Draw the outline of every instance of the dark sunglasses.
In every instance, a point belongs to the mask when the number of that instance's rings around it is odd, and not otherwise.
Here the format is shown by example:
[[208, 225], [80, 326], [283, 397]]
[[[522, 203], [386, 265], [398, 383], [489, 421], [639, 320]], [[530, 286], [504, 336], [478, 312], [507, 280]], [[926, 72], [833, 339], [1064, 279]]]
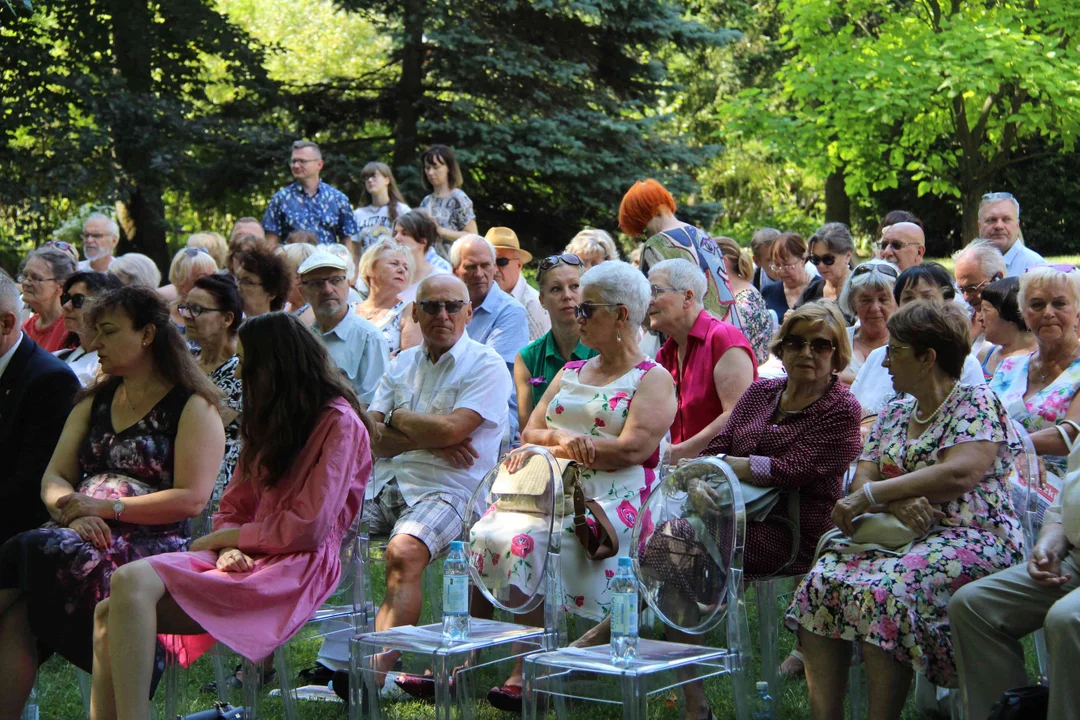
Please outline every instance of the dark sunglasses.
[[575, 318], [589, 320], [595, 313], [596, 308], [601, 307], [617, 307], [621, 304], [615, 303], [594, 303], [584, 302], [575, 307], [574, 312]]
[[199, 247], [200, 248], [186, 247], [185, 246], [184, 251], [186, 256], [190, 258], [196, 257], [201, 253], [209, 255], [209, 251], [205, 248]]
[[496, 259], [495, 264], [499, 267], [505, 267], [510, 263], [510, 258], [502, 257]]
[[71, 294], [65, 291], [60, 298], [62, 306], [69, 303], [73, 309], [81, 309], [90, 298], [83, 294], [79, 293]]
[[65, 251], [72, 249], [73, 245], [64, 241], [56, 240], [49, 240], [42, 245], [45, 247], [55, 247]]
[[562, 263], [576, 267], [580, 267], [583, 263], [580, 257], [574, 254], [566, 254], [548, 256], [539, 262], [538, 272], [542, 273]]
[[[803, 349], [807, 346], [807, 341], [802, 335], [792, 334], [783, 338], [781, 345], [783, 349], [795, 353], [801, 353]], [[812, 353], [819, 355], [825, 355], [835, 351], [835, 343], [829, 340], [822, 338], [816, 338], [808, 342]]]
[[832, 266], [836, 260], [836, 256], [831, 254], [822, 256], [818, 256], [811, 254], [809, 260], [813, 265], [817, 266], [823, 264], [827, 266]]
[[882, 263], [868, 263], [857, 266], [852, 272], [852, 276], [855, 277], [873, 272], [879, 272], [895, 279], [899, 277], [899, 273], [897, 269], [890, 265]]
[[1030, 266], [1023, 271], [1026, 272], [1036, 268], [1050, 268], [1058, 272], [1068, 274], [1078, 270], [1078, 269], [1075, 265], [1067, 264], [1056, 264], [1044, 263]]
[[420, 307], [427, 315], [434, 316], [439, 314], [444, 307], [448, 315], [455, 315], [461, 312], [462, 308], [466, 305], [465, 301], [458, 300], [454, 301], [418, 301]]

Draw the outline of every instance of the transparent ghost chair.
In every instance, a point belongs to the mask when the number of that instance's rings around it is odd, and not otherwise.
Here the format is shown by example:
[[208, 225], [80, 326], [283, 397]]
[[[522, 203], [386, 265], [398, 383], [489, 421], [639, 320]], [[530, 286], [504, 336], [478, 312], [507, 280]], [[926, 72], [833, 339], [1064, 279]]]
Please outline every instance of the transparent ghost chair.
[[473, 717], [470, 677], [477, 670], [547, 649], [555, 649], [563, 636], [559, 574], [559, 539], [562, 527], [563, 497], [561, 473], [554, 457], [545, 449], [531, 446], [512, 451], [484, 477], [467, 504], [462, 530], [470, 562], [472, 586], [495, 608], [516, 616], [544, 607], [542, 628], [472, 617], [466, 638], [454, 642], [443, 637], [441, 624], [397, 627], [379, 632], [360, 633], [351, 641], [350, 720], [377, 720], [382, 713], [379, 691], [383, 684], [380, 670], [390, 662], [377, 666], [388, 652], [401, 657], [404, 670], [432, 682], [436, 718]]
[[630, 551], [642, 598], [666, 626], [689, 634], [700, 635], [722, 626], [726, 629], [725, 647], [708, 647], [640, 638], [635, 659], [623, 667], [612, 664], [609, 644], [580, 649], [572, 647], [525, 656], [524, 720], [536, 720], [546, 699], [552, 702], [560, 718], [565, 716], [567, 699], [621, 705], [626, 720], [645, 720], [648, 696], [717, 676], [731, 676], [736, 715], [741, 720], [749, 719], [750, 697], [744, 672], [748, 631], [743, 593], [742, 567], [746, 520], [740, 485], [730, 467], [718, 458], [706, 457], [682, 465], [659, 482], [640, 509], [631, 540]]

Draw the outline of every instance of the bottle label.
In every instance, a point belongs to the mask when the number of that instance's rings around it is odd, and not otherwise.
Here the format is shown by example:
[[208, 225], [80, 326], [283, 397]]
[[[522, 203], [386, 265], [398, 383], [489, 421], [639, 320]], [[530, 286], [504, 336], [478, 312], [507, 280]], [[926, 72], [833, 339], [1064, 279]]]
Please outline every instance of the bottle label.
[[611, 631], [613, 635], [627, 635], [636, 634], [638, 626], [638, 599], [636, 593], [614, 593], [611, 614]]
[[467, 615], [469, 607], [469, 594], [470, 584], [468, 576], [444, 576], [443, 601], [443, 613]]

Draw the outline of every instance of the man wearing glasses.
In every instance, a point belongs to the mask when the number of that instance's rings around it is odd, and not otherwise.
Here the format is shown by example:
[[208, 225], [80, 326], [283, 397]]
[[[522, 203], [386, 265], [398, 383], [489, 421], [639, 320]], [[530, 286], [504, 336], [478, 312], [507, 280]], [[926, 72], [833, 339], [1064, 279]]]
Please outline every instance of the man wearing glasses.
[[491, 227], [484, 236], [494, 246], [497, 258], [496, 263], [495, 281], [501, 289], [523, 305], [528, 313], [529, 335], [530, 342], [539, 338], [551, 329], [550, 317], [540, 302], [538, 291], [530, 286], [521, 272], [524, 264], [531, 262], [533, 257], [528, 251], [521, 249], [518, 237], [512, 229], [505, 227]]
[[294, 181], [274, 194], [264, 214], [262, 223], [267, 243], [274, 247], [295, 230], [306, 230], [315, 234], [320, 244], [342, 243], [352, 250], [352, 239], [359, 232], [348, 198], [344, 193], [321, 181], [320, 175], [323, 164], [321, 152], [317, 144], [307, 141], [295, 141], [293, 145], [289, 165]]
[[[423, 344], [401, 351], [392, 362], [368, 411], [380, 431], [373, 434], [372, 449], [377, 459], [374, 471], [374, 497], [364, 504], [364, 517], [374, 535], [391, 535], [385, 555], [387, 588], [383, 603], [376, 615], [376, 631], [417, 623], [421, 614], [421, 574], [431, 559], [439, 557], [460, 534], [462, 519], [470, 496], [489, 470], [497, 464], [501, 443], [508, 426], [508, 405], [513, 383], [504, 361], [494, 349], [473, 339], [465, 330], [473, 316], [468, 288], [460, 279], [449, 275], [434, 275], [420, 282], [412, 312], [423, 336]], [[387, 671], [396, 659], [389, 653], [381, 655], [379, 671]]]
[[1041, 255], [1027, 247], [1021, 237], [1019, 218], [1020, 208], [1018, 201], [1012, 194], [1005, 192], [992, 192], [984, 195], [979, 206], [979, 227], [980, 237], [991, 241], [1004, 256], [1008, 277], [1018, 277], [1030, 266], [1047, 263]]
[[925, 238], [922, 228], [912, 222], [900, 222], [885, 228], [879, 245], [882, 259], [894, 264], [902, 271], [914, 266], [922, 264], [925, 253]]
[[973, 345], [973, 353], [978, 354], [984, 341], [982, 326], [978, 320], [978, 314], [981, 308], [981, 293], [983, 288], [990, 283], [1004, 278], [1006, 273], [1005, 261], [995, 245], [986, 239], [977, 239], [954, 255], [954, 278], [970, 310], [971, 322], [971, 336], [974, 340]]
[[348, 303], [349, 286], [346, 278], [347, 264], [344, 258], [319, 250], [306, 259], [298, 269], [303, 295], [315, 314], [315, 322], [311, 328], [323, 342], [332, 358], [353, 385], [361, 403], [365, 408], [371, 403], [380, 380], [388, 365], [388, 350], [381, 331], [371, 323], [357, 315]]
[[106, 272], [113, 259], [113, 255], [119, 239], [119, 228], [116, 222], [104, 214], [98, 213], [92, 213], [84, 222], [81, 236], [83, 243], [83, 253], [86, 259], [78, 263], [77, 271], [87, 271]]

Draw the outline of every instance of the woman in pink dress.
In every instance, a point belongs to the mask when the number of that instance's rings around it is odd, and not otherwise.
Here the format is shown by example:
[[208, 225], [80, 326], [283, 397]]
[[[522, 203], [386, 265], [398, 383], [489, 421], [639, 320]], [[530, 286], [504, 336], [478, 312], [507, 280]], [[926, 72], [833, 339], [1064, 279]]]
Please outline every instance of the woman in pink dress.
[[149, 712], [150, 683], [157, 635], [178, 635], [182, 660], [189, 663], [218, 641], [257, 662], [295, 634], [333, 592], [341, 576], [340, 543], [359, 512], [371, 469], [368, 422], [352, 389], [334, 365], [321, 343], [293, 316], [278, 311], [247, 320], [239, 330], [237, 375], [243, 375], [244, 409], [241, 432], [244, 443], [235, 478], [222, 497], [212, 533], [194, 541], [189, 552], [167, 554], [126, 565], [113, 575], [111, 597], [96, 606], [91, 717], [144, 720]]

